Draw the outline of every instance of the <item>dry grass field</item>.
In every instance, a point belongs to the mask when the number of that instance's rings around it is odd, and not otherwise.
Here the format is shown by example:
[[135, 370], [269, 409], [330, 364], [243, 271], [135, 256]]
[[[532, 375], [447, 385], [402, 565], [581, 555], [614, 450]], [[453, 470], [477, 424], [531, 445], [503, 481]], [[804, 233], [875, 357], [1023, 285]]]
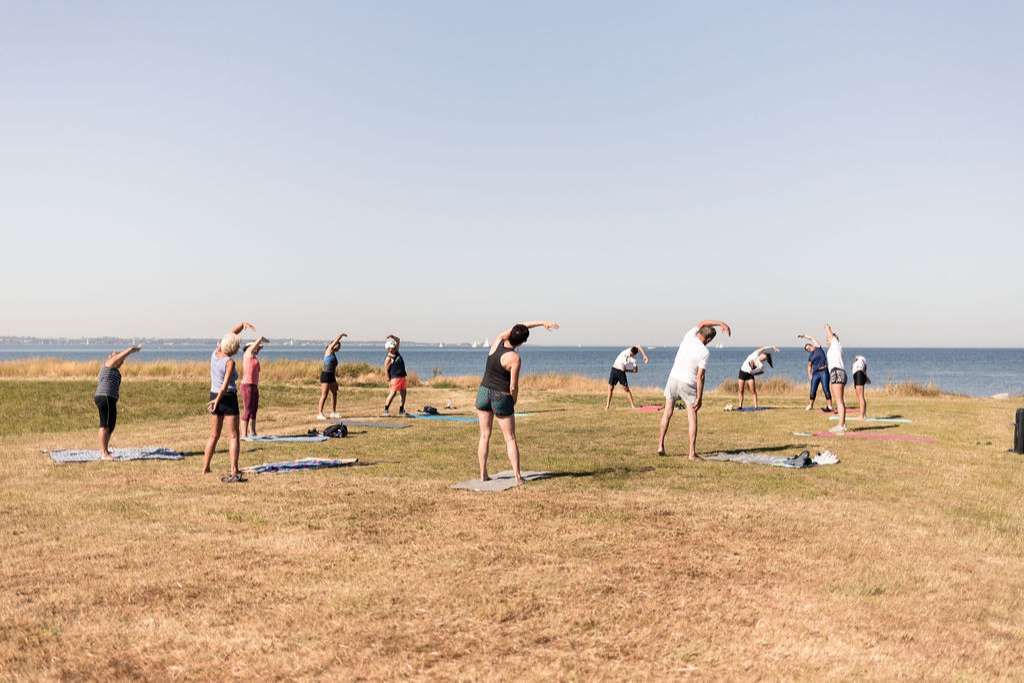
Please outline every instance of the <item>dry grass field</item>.
[[[365, 467], [255, 476], [243, 485], [223, 485], [215, 475], [201, 476], [200, 456], [180, 461], [54, 465], [40, 450], [55, 447], [95, 447], [93, 380], [19, 377], [0, 380], [0, 676], [6, 679], [368, 679], [399, 678], [518, 679], [577, 678], [619, 679], [1024, 678], [1024, 459], [1010, 454], [1012, 402], [875, 392], [871, 412], [911, 418], [912, 425], [852, 424], [853, 429], [933, 436], [937, 445], [793, 436], [828, 428], [827, 415], [804, 412], [801, 396], [782, 392], [761, 397], [774, 410], [753, 414], [725, 413], [731, 393], [707, 397], [699, 450], [758, 449], [784, 454], [830, 447], [842, 458], [838, 466], [795, 470], [654, 456], [658, 415], [631, 412], [620, 396], [605, 413], [600, 382], [546, 378], [525, 385], [518, 428], [526, 468], [553, 470], [567, 475], [496, 495], [450, 490], [450, 483], [475, 476], [475, 425], [420, 421], [403, 430], [354, 429], [349, 438], [311, 445], [243, 444], [242, 465], [308, 456], [358, 457]], [[128, 363], [113, 446], [166, 445], [198, 456], [207, 437], [206, 384], [186, 371], [151, 379]], [[314, 427], [315, 386], [275, 378], [269, 363], [262, 389], [261, 432], [287, 433]], [[470, 414], [473, 382], [446, 380], [410, 390], [411, 405], [454, 403]], [[343, 387], [341, 408], [345, 416], [376, 415], [385, 393], [382, 387]], [[670, 453], [685, 453], [685, 416], [679, 415], [670, 436]], [[506, 466], [500, 436], [495, 434], [492, 473]], [[213, 461], [216, 475], [227, 469], [223, 451]]]

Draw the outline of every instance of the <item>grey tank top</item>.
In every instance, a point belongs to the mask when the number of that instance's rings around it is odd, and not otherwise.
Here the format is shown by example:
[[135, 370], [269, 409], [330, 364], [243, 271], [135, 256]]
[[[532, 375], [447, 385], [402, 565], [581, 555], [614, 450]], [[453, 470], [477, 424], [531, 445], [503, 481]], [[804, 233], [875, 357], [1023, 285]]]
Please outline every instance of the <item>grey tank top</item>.
[[[223, 383], [227, 369], [227, 365], [230, 358], [229, 356], [218, 357], [215, 350], [211, 355], [211, 364], [210, 368], [211, 380], [211, 392], [215, 393], [219, 392]], [[237, 391], [236, 387], [237, 371], [235, 367], [232, 367], [232, 371], [227, 385], [226, 392], [233, 393]]]
[[100, 368], [95, 396], [104, 396], [115, 399], [119, 399], [119, 388], [121, 381], [121, 374], [119, 369], [108, 367], [104, 365]]

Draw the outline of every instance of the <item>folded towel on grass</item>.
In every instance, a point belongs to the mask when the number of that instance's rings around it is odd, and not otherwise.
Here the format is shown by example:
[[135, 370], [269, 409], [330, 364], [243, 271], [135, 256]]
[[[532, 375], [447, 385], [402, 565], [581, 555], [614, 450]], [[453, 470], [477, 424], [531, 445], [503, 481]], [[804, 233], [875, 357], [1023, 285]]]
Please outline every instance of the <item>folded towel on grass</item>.
[[825, 465], [837, 464], [840, 458], [830, 451], [825, 451], [812, 457], [807, 450], [798, 455], [790, 457], [769, 455], [764, 453], [741, 452], [737, 453], [719, 453], [703, 457], [707, 460], [736, 462], [746, 464], [756, 464], [797, 469]]
[[273, 442], [296, 443], [314, 443], [328, 440], [328, 437], [318, 434], [311, 434], [309, 435], [269, 435], [247, 436], [241, 440], [252, 442]]
[[242, 468], [243, 473], [278, 473], [309, 469], [332, 468], [350, 466], [358, 463], [358, 459], [338, 459], [307, 458], [291, 461], [284, 461], [268, 463]]
[[[511, 470], [506, 470], [493, 475], [491, 479], [487, 481], [476, 479], [467, 480], [453, 484], [450, 488], [480, 492], [494, 492], [507, 490], [516, 486], [514, 474]], [[534, 481], [554, 476], [554, 472], [540, 471], [523, 471], [522, 476], [525, 481]]]
[[[110, 450], [115, 461], [151, 460], [179, 460], [184, 457], [182, 453], [163, 447], [146, 447], [142, 448], [115, 448]], [[98, 461], [102, 459], [99, 450], [60, 449], [47, 452], [52, 460], [58, 463], [74, 463]]]

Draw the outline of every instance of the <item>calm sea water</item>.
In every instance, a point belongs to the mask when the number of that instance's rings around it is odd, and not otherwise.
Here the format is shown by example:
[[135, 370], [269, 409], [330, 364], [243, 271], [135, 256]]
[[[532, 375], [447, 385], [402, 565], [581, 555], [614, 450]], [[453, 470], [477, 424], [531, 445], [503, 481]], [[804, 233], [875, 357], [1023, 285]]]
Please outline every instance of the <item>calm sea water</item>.
[[[1024, 349], [948, 349], [862, 348], [847, 346], [846, 353], [848, 370], [854, 355], [864, 355], [869, 361], [869, 374], [874, 384], [908, 380], [935, 384], [947, 391], [979, 396], [988, 396], [998, 393], [1024, 394]], [[620, 347], [569, 347], [531, 346], [527, 344], [522, 350], [525, 372], [550, 372], [573, 373], [605, 378]], [[430, 377], [436, 370], [446, 375], [474, 375], [482, 373], [487, 349], [462, 347], [435, 347], [407, 345], [402, 348], [408, 368], [423, 377]], [[56, 345], [0, 345], [0, 360], [42, 356], [81, 360], [104, 358], [111, 348], [98, 345], [67, 347]], [[715, 386], [725, 379], [735, 377], [741, 363], [753, 349], [744, 347], [711, 348], [708, 386]], [[675, 346], [648, 349], [652, 361], [629, 379], [635, 386], [663, 386], [677, 351]], [[172, 346], [148, 345], [138, 359], [207, 360], [213, 343], [206, 345]], [[805, 381], [806, 355], [801, 348], [793, 347], [775, 354], [775, 367], [767, 375], [786, 377], [799, 382]], [[380, 345], [346, 345], [340, 355], [342, 362], [383, 363], [384, 352]], [[319, 359], [319, 348], [270, 346], [261, 353], [267, 364], [276, 358]]]

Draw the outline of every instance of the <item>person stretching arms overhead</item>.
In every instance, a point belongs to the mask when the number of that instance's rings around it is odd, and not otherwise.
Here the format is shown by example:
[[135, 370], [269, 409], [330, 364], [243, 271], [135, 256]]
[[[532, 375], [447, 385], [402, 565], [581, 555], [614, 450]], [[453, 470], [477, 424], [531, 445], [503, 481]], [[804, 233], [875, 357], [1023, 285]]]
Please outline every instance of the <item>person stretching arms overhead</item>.
[[639, 373], [639, 368], [635, 358], [639, 353], [642, 357], [645, 365], [650, 361], [643, 348], [637, 344], [620, 352], [613, 364], [609, 377], [606, 410], [609, 409], [611, 400], [616, 384], [622, 384], [632, 408], [636, 407], [628, 384], [627, 373]]
[[825, 327], [828, 344], [827, 357], [829, 369], [829, 379], [839, 417], [839, 424], [830, 430], [839, 433], [847, 432], [846, 421], [845, 386], [848, 381], [843, 355], [843, 348], [838, 335], [833, 330], [829, 323]]
[[731, 328], [722, 321], [704, 320], [685, 334], [676, 356], [665, 390], [665, 405], [659, 431], [658, 455], [666, 455], [665, 440], [674, 410], [676, 400], [682, 400], [686, 406], [688, 420], [689, 450], [689, 459], [697, 459], [696, 445], [698, 422], [698, 413], [701, 407], [705, 380], [705, 373], [709, 356], [707, 346], [716, 336], [716, 327], [720, 327], [725, 333], [731, 336]]
[[336, 374], [339, 363], [337, 353], [341, 347], [341, 340], [348, 335], [342, 332], [324, 347], [322, 370], [320, 374], [321, 397], [319, 401], [317, 419], [323, 421], [329, 419], [324, 414], [324, 409], [329, 392], [332, 398], [332, 411], [329, 417], [334, 418], [340, 417], [337, 411], [337, 402], [338, 386]]
[[259, 401], [259, 382], [261, 367], [259, 355], [263, 345], [269, 341], [261, 335], [256, 341], [245, 346], [243, 356], [243, 377], [241, 385], [241, 390], [244, 408], [241, 417], [242, 421], [245, 425], [245, 436], [250, 436], [250, 424], [252, 437], [257, 435], [256, 424], [256, 418]]
[[238, 374], [233, 356], [238, 352], [241, 343], [239, 335], [244, 329], [255, 329], [251, 323], [243, 322], [237, 325], [221, 339], [211, 356], [210, 365], [211, 385], [207, 409], [210, 414], [210, 435], [205, 450], [204, 457], [203, 474], [211, 472], [211, 462], [225, 421], [229, 431], [229, 444], [230, 474], [221, 478], [223, 483], [238, 483], [246, 481], [239, 471], [239, 451], [240, 447], [239, 426], [239, 409], [236, 383]]
[[489, 351], [481, 384], [478, 391], [475, 404], [479, 421], [478, 463], [481, 481], [490, 480], [487, 469], [490, 439], [494, 420], [496, 416], [505, 441], [507, 454], [518, 486], [523, 484], [520, 468], [520, 455], [515, 432], [515, 405], [518, 399], [521, 359], [517, 349], [529, 339], [530, 328], [543, 327], [547, 330], [558, 329], [558, 324], [550, 321], [535, 321], [517, 324], [499, 335]]
[[119, 352], [111, 352], [99, 370], [97, 387], [94, 396], [94, 401], [99, 413], [99, 442], [102, 459], [113, 460], [112, 455], [109, 450], [109, 441], [116, 426], [117, 416], [117, 403], [119, 399], [119, 390], [121, 379], [120, 369], [127, 357], [141, 350], [141, 346], [131, 346]]
[[753, 407], [758, 408], [758, 398], [756, 382], [756, 376], [765, 373], [764, 366], [765, 362], [770, 367], [774, 368], [771, 350], [779, 353], [779, 346], [766, 346], [758, 349], [749, 355], [741, 365], [738, 375], [738, 399], [739, 409], [743, 408], [745, 389], [748, 382], [753, 394]]

